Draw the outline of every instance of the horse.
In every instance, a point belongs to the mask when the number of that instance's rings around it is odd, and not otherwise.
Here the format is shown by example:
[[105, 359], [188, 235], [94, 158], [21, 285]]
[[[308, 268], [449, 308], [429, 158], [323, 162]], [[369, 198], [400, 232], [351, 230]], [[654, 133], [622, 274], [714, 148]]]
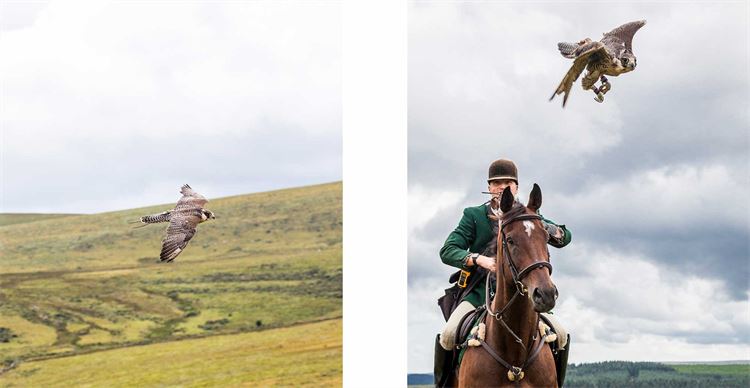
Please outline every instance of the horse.
[[557, 289], [550, 277], [552, 272], [547, 245], [548, 235], [537, 212], [542, 202], [541, 188], [535, 183], [527, 205], [516, 202], [509, 188], [505, 189], [500, 200], [500, 208], [503, 213], [499, 226], [496, 271], [496, 283], [494, 300], [489, 304], [489, 280], [487, 284], [487, 295], [484, 338], [480, 342], [481, 346], [469, 347], [465, 352], [453, 385], [460, 388], [477, 387], [558, 387], [554, 358], [550, 348], [539, 333], [540, 312], [548, 312], [554, 307], [558, 294]]

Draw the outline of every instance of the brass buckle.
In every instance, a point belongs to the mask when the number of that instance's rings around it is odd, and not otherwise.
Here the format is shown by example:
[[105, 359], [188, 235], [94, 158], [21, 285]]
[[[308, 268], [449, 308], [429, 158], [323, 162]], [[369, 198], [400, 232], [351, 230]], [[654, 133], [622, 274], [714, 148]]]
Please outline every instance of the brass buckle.
[[461, 270], [461, 271], [457, 284], [460, 288], [466, 288], [468, 279], [471, 274], [470, 272], [465, 270]]

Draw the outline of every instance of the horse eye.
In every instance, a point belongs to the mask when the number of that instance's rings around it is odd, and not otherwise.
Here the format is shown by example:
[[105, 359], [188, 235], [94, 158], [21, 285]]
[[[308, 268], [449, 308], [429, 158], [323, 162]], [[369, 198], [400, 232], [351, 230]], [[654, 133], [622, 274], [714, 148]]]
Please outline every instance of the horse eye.
[[507, 239], [508, 244], [512, 244], [510, 245], [514, 244], [514, 243], [513, 239], [509, 237], [508, 239], [507, 237]]

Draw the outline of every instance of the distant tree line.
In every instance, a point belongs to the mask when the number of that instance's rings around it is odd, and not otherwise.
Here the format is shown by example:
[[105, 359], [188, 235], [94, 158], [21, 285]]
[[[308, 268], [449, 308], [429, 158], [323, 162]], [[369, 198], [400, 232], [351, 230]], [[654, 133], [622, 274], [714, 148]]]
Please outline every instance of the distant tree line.
[[572, 364], [568, 366], [565, 383], [566, 387], [577, 388], [654, 387], [682, 387], [711, 388], [719, 386], [724, 387], [750, 387], [750, 376], [741, 374], [695, 373], [683, 373], [668, 365], [658, 363], [646, 362], [608, 361], [606, 362], [579, 364]]
[[587, 374], [615, 371], [648, 370], [671, 372], [677, 371], [671, 366], [659, 363], [651, 362], [639, 362], [617, 361], [606, 361], [605, 362], [578, 364], [572, 364], [568, 366], [568, 373], [575, 371], [574, 373]]

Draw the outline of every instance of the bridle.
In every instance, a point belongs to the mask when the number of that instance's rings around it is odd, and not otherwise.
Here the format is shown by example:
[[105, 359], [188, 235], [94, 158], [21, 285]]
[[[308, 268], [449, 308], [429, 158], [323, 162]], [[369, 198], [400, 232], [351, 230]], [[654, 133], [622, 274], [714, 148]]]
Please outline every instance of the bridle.
[[547, 268], [551, 276], [552, 271], [552, 266], [548, 260], [538, 260], [519, 271], [511, 256], [507, 241], [507, 237], [504, 230], [506, 226], [517, 221], [530, 220], [542, 220], [541, 216], [534, 214], [522, 214], [507, 220], [503, 220], [500, 226], [500, 234], [502, 238], [502, 255], [504, 260], [507, 260], [516, 289], [513, 295], [503, 308], [498, 311], [492, 311], [490, 303], [490, 274], [487, 275], [485, 289], [486, 293], [485, 304], [485, 308], [488, 315], [492, 317], [503, 325], [518, 343], [526, 349], [527, 358], [520, 367], [514, 366], [504, 360], [482, 339], [480, 341], [481, 346], [499, 363], [503, 366], [508, 369], [508, 378], [518, 384], [523, 377], [523, 370], [533, 363], [540, 351], [544, 343], [543, 338], [539, 340], [537, 345], [531, 353], [528, 346], [533, 344], [537, 340], [536, 329], [539, 324], [539, 315], [537, 312], [537, 320], [532, 338], [528, 345], [524, 345], [522, 340], [508, 325], [503, 318], [503, 314], [515, 301], [520, 296], [526, 295], [528, 291], [521, 281], [533, 271], [542, 268]]
[[531, 271], [545, 267], [548, 268], [550, 276], [552, 273], [552, 266], [549, 261], [549, 257], [545, 260], [538, 260], [519, 271], [518, 270], [513, 260], [508, 247], [506, 234], [504, 228], [513, 222], [527, 220], [542, 220], [541, 216], [534, 214], [523, 214], [505, 221], [504, 219], [501, 225], [500, 231], [502, 238], [503, 257], [507, 259], [510, 268], [513, 281], [516, 286], [517, 290], [521, 295], [525, 294], [526, 290], [521, 282]]

